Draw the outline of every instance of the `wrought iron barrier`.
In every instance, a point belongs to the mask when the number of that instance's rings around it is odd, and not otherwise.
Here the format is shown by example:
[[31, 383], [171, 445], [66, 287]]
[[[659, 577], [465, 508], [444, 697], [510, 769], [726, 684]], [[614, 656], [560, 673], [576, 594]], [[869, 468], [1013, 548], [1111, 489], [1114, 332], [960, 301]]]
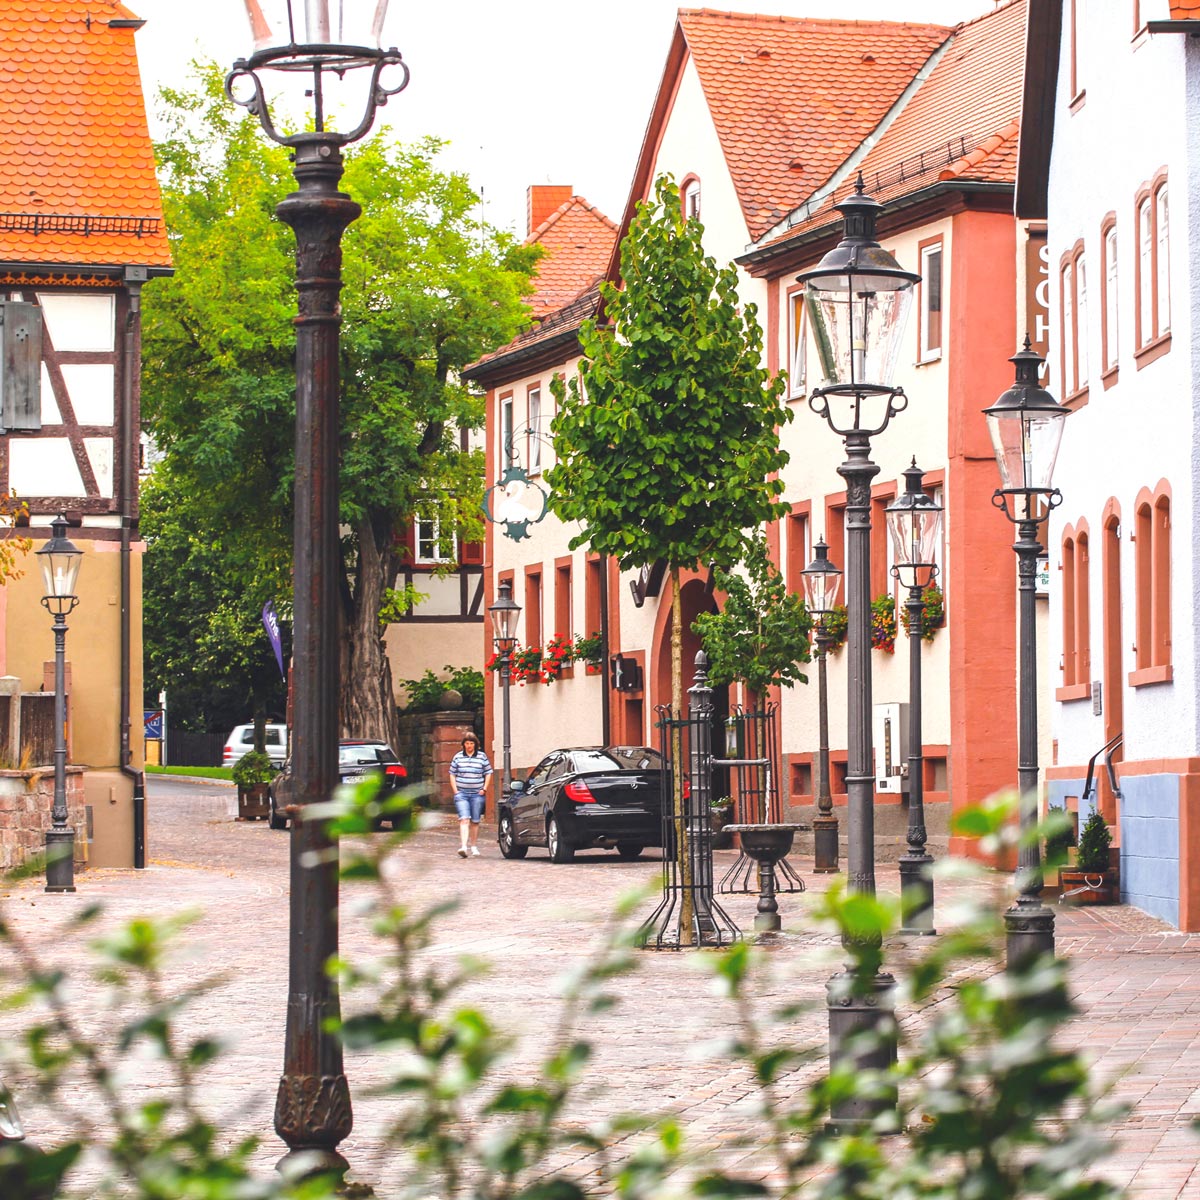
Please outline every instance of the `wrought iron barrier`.
[[669, 705], [655, 708], [663, 762], [663, 894], [660, 903], [639, 929], [639, 941], [649, 949], [723, 946], [740, 939], [742, 932], [714, 898], [711, 809], [712, 791], [712, 691], [707, 682], [707, 658], [702, 650], [696, 657], [695, 683], [689, 691], [689, 712], [681, 717]]

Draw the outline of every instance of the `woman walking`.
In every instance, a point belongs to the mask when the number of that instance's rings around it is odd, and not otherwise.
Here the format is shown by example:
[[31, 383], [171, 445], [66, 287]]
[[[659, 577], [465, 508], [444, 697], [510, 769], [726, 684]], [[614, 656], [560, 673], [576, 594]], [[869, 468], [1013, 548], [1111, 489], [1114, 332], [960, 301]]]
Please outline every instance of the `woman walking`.
[[460, 846], [457, 852], [460, 858], [480, 855], [477, 843], [480, 824], [485, 807], [486, 787], [494, 771], [486, 754], [478, 748], [478, 742], [473, 734], [468, 734], [462, 738], [462, 749], [450, 760], [449, 773], [455, 791], [454, 802], [460, 821]]

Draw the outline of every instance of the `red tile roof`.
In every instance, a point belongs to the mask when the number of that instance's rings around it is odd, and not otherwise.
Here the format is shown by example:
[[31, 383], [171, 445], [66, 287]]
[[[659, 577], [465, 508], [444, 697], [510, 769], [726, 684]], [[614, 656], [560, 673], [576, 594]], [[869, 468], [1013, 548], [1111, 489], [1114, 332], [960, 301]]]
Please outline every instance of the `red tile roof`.
[[[12, 263], [169, 266], [170, 258], [131, 27], [112, 27], [109, 22], [137, 20], [131, 12], [115, 0], [4, 0], [0, 6], [0, 192], [0, 260]], [[134, 218], [132, 224], [98, 218]]]
[[1200, 0], [1172, 0], [1171, 7], [1171, 20], [1183, 20], [1200, 19]]
[[526, 242], [540, 244], [546, 251], [536, 268], [535, 290], [530, 302], [536, 316], [543, 316], [569, 303], [606, 271], [616, 241], [617, 225], [580, 195], [571, 195], [530, 234]]
[[[933, 70], [860, 164], [867, 191], [884, 203], [924, 189], [939, 181], [972, 181], [1003, 184], [1014, 184], [1021, 108], [1026, 0], [1011, 0], [1006, 5], [959, 27]], [[798, 238], [838, 219], [829, 198], [773, 244]], [[840, 199], [854, 189], [853, 174], [836, 191], [833, 199]]]
[[678, 21], [698, 73], [750, 233], [756, 240], [821, 186], [880, 123], [928, 59], [949, 36], [949, 28], [933, 25], [805, 19], [682, 9]]

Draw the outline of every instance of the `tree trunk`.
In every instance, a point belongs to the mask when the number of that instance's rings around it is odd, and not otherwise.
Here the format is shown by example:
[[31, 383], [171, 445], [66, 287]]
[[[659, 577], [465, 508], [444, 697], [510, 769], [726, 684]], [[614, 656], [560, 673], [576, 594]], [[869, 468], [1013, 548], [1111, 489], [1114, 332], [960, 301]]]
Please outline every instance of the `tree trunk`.
[[385, 626], [378, 620], [384, 591], [394, 580], [394, 558], [389, 541], [379, 538], [369, 518], [365, 516], [358, 521], [355, 529], [358, 551], [354, 572], [354, 586], [351, 594], [344, 593], [344, 618], [341, 663], [341, 722], [343, 737], [376, 738], [395, 748], [399, 732], [392, 683], [392, 675], [384, 641]]
[[676, 810], [680, 817], [677, 827], [676, 852], [682, 892], [680, 904], [680, 945], [695, 945], [693, 925], [694, 917], [689, 819], [689, 801], [685, 800], [683, 784], [684, 777], [680, 725], [685, 718], [682, 665], [682, 609], [679, 572], [674, 566], [671, 570], [672, 595], [671, 660], [671, 702], [675, 723], [672, 727], [673, 782]]

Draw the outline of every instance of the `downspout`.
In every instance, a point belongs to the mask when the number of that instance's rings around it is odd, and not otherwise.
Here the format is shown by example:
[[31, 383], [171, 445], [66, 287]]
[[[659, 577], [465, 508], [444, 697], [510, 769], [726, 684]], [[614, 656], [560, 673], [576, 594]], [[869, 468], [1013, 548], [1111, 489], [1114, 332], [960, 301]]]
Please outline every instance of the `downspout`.
[[599, 600], [599, 608], [601, 643], [602, 728], [602, 745], [606, 747], [611, 745], [611, 668], [609, 642], [609, 559], [607, 555], [600, 555], [601, 581]]
[[138, 430], [134, 429], [135, 390], [140, 382], [140, 290], [148, 274], [145, 267], [126, 267], [125, 281], [129, 297], [129, 306], [125, 326], [121, 421], [123, 445], [121, 456], [119, 507], [120, 522], [120, 701], [119, 762], [121, 773], [133, 781], [133, 864], [135, 869], [144, 869], [146, 865], [145, 845], [146, 821], [144, 772], [132, 768], [130, 703], [131, 699], [131, 555], [134, 497], [134, 469], [139, 447]]

